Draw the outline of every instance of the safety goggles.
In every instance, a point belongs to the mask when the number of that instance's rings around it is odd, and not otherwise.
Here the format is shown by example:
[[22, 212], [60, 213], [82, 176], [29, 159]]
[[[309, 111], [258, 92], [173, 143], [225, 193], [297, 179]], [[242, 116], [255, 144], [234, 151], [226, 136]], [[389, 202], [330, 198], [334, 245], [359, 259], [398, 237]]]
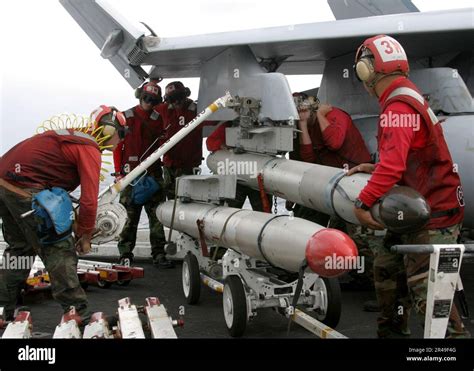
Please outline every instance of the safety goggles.
[[151, 95], [146, 94], [142, 97], [142, 101], [147, 104], [151, 104], [155, 105], [160, 103], [160, 100], [158, 98], [154, 97]]

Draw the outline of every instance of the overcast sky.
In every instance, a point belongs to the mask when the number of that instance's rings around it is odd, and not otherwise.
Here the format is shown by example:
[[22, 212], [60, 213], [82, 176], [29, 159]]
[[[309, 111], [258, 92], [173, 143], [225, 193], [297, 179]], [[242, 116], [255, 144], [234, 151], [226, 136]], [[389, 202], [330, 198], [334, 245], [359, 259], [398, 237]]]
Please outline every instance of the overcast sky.
[[[101, 58], [98, 49], [60, 4], [58, 0], [32, 0], [12, 1], [0, 1], [0, 28], [2, 55], [0, 59], [1, 82], [0, 97], [0, 155], [6, 151], [17, 142], [32, 135], [41, 122], [53, 115], [64, 112], [88, 114], [99, 104], [115, 105], [124, 111], [137, 103], [130, 87], [109, 62]], [[162, 37], [189, 35], [263, 27], [333, 20], [333, 16], [325, 0], [300, 1], [296, 0], [190, 0], [168, 1], [144, 0], [112, 0], [111, 4], [135, 25], [141, 20], [148, 24]], [[472, 0], [437, 1], [433, 0], [414, 0], [415, 5], [422, 11], [469, 7], [473, 4]], [[319, 86], [320, 76], [289, 76], [289, 82], [293, 92]], [[194, 99], [198, 90], [198, 79], [187, 79], [183, 81], [192, 89]]]

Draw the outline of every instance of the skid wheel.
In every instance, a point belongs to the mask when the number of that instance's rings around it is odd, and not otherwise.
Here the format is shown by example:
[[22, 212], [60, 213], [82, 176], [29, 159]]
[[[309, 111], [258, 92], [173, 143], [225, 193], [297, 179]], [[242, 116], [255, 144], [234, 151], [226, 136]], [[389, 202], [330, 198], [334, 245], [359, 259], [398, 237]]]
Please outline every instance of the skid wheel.
[[201, 288], [200, 268], [197, 259], [193, 254], [190, 253], [185, 256], [182, 266], [182, 282], [183, 292], [185, 297], [188, 304], [195, 304], [199, 301]]
[[112, 283], [107, 281], [102, 280], [98, 280], [97, 283], [98, 287], [102, 289], [107, 289], [111, 287], [112, 285]]
[[319, 308], [314, 311], [316, 319], [322, 322], [331, 328], [335, 328], [339, 322], [341, 314], [341, 291], [339, 282], [337, 278], [328, 278], [320, 277], [315, 283], [313, 287], [313, 291], [321, 291], [325, 297], [323, 308]]
[[223, 293], [223, 306], [225, 321], [230, 334], [233, 337], [241, 337], [245, 331], [248, 319], [246, 293], [243, 284], [239, 276], [231, 275], [226, 278]]

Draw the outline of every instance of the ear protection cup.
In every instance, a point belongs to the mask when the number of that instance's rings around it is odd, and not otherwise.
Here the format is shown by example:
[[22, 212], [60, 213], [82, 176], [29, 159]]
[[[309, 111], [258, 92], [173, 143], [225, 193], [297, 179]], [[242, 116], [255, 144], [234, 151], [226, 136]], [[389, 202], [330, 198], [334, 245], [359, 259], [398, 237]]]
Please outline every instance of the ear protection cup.
[[113, 136], [115, 134], [116, 130], [116, 128], [114, 126], [110, 125], [104, 125], [103, 134], [104, 138], [106, 136]]
[[355, 67], [356, 76], [357, 76], [359, 80], [365, 82], [369, 81], [373, 79], [375, 74], [374, 67], [371, 60], [368, 58], [361, 58], [357, 63]]
[[135, 90], [135, 97], [136, 99], [140, 99], [141, 96], [143, 91], [143, 87], [147, 84], [145, 83], [143, 84]]

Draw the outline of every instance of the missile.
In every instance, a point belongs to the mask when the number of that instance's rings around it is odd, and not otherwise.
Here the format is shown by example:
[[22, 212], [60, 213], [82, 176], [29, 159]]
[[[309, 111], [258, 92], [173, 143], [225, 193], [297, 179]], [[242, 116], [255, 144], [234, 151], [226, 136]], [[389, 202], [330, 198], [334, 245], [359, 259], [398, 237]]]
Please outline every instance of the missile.
[[[360, 224], [353, 211], [354, 203], [360, 192], [365, 186], [370, 178], [370, 174], [358, 173], [351, 176], [346, 176], [346, 171], [342, 169], [254, 153], [236, 153], [226, 150], [222, 150], [213, 153], [207, 157], [207, 165], [213, 173], [221, 175], [237, 175], [238, 182], [254, 189], [259, 189], [258, 175], [262, 175], [265, 192], [330, 215], [335, 215], [352, 224]], [[399, 233], [409, 233], [420, 229], [429, 221], [430, 213], [430, 207], [424, 198], [416, 191], [408, 187], [395, 187], [380, 199], [371, 209], [372, 216], [389, 230]]]
[[353, 268], [358, 254], [355, 243], [344, 233], [338, 230], [325, 228], [319, 225], [306, 220], [286, 215], [276, 215], [248, 210], [232, 208], [204, 203], [183, 203], [178, 200], [174, 211], [174, 201], [170, 200], [160, 205], [157, 209], [157, 217], [163, 225], [170, 227], [174, 214], [173, 228], [200, 240], [200, 228], [205, 240], [218, 246], [229, 248], [258, 260], [266, 261], [272, 265], [293, 272], [298, 272], [304, 260], [312, 271], [324, 277], [335, 277]]

